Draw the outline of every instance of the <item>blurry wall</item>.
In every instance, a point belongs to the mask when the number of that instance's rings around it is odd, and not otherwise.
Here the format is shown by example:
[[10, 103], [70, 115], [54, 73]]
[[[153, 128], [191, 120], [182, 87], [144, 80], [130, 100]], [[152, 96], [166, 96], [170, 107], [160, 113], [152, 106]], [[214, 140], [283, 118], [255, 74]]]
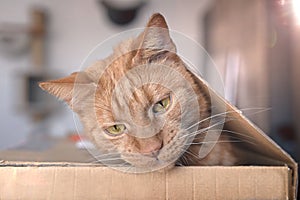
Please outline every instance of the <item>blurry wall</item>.
[[206, 36], [205, 40], [207, 50], [216, 63], [218, 69], [224, 81], [225, 89], [225, 97], [234, 105], [243, 111], [244, 114], [266, 132], [269, 132], [270, 126], [269, 111], [265, 110], [270, 107], [270, 97], [271, 97], [269, 85], [270, 73], [268, 63], [268, 18], [266, 10], [266, 2], [258, 0], [247, 1], [233, 0], [216, 0], [213, 6], [208, 12], [206, 16]]
[[215, 0], [205, 17], [205, 38], [206, 48], [216, 63], [225, 84], [225, 97], [244, 112], [243, 113], [268, 134], [282, 147], [298, 160], [300, 157], [299, 138], [300, 130], [299, 120], [300, 106], [299, 80], [300, 70], [300, 17], [296, 17], [300, 12], [299, 0], [273, 1], [268, 1], [254, 0], [250, 1], [244, 0]]
[[[96, 0], [55, 0], [51, 1], [45, 0], [0, 0], [0, 24], [5, 23], [21, 24], [25, 25], [30, 23], [30, 17], [29, 12], [31, 8], [38, 7], [45, 9], [48, 17], [47, 30], [45, 60], [45, 66], [43, 66], [47, 71], [58, 77], [66, 75], [77, 70], [82, 61], [92, 48], [112, 35], [131, 28], [144, 27], [150, 15], [156, 12], [160, 12], [164, 14], [168, 22], [170, 28], [183, 33], [194, 40], [202, 43], [203, 35], [201, 20], [202, 15], [209, 5], [209, 1], [187, 0], [189, 1], [175, 0], [169, 0], [165, 1], [155, 0], [148, 1], [139, 14], [137, 19], [131, 24], [127, 26], [121, 27], [114, 25], [109, 22], [104, 9], [100, 6]], [[0, 78], [0, 148], [4, 148], [17, 145], [26, 139], [27, 136], [33, 132], [48, 133], [54, 135], [63, 135], [70, 131], [75, 130], [72, 114], [65, 105], [58, 114], [54, 115], [49, 119], [43, 125], [35, 123], [33, 119], [25, 112], [18, 110], [18, 100], [23, 89], [18, 84], [18, 76], [32, 70], [30, 56], [26, 55], [19, 57], [7, 57], [0, 54], [0, 65], [1, 69]], [[198, 52], [191, 52], [192, 56], [198, 58]]]
[[300, 19], [298, 19], [298, 27], [294, 27], [292, 30], [292, 40], [298, 42], [293, 46], [292, 57], [292, 61], [293, 65], [292, 72], [290, 77], [292, 80], [292, 92], [293, 90], [292, 96], [293, 102], [292, 100], [293, 113], [292, 111], [293, 120], [293, 124], [295, 124], [295, 128], [298, 134], [297, 135], [297, 150], [296, 154], [297, 156], [296, 158], [298, 162], [300, 159], [300, 148], [298, 144], [300, 144], [300, 88], [299, 90], [300, 84], [300, 78], [299, 80], [300, 74], [300, 42], [299, 44], [300, 38]]

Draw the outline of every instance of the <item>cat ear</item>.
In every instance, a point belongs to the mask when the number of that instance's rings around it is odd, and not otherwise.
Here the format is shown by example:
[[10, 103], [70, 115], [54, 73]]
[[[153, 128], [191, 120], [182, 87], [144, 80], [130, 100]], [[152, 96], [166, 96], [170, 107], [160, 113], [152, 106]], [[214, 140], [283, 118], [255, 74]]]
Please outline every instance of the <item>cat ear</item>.
[[148, 23], [144, 31], [138, 38], [139, 45], [137, 53], [135, 57], [138, 58], [150, 58], [156, 55], [160, 55], [160, 57], [163, 52], [169, 52], [167, 51], [176, 52], [176, 47], [171, 38], [169, 32], [168, 26], [164, 18], [161, 14], [157, 13], [153, 14]]
[[67, 103], [72, 107], [73, 104], [74, 106], [75, 100], [79, 100], [79, 96], [81, 99], [83, 95], [85, 96], [87, 92], [92, 88], [90, 87], [95, 87], [95, 85], [91, 78], [84, 72], [75, 72], [68, 76], [60, 79], [43, 82], [40, 82], [39, 85], [42, 89], [61, 100], [65, 101]]

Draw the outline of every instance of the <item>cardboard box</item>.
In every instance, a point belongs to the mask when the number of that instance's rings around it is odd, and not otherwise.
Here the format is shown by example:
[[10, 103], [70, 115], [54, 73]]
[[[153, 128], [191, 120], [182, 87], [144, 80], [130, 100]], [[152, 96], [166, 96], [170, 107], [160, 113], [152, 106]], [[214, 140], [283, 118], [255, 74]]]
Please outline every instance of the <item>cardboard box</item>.
[[14, 163], [4, 162], [0, 171], [0, 199], [79, 199], [147, 199], [205, 199], [209, 200], [216, 199], [264, 199], [292, 199], [293, 195], [291, 190], [292, 184], [292, 171], [286, 166], [261, 166], [229, 167], [178, 167], [167, 172], [162, 172], [138, 174], [133, 174], [123, 173], [98, 165], [61, 163]]
[[251, 143], [244, 143], [242, 148], [249, 164], [250, 165], [229, 167], [219, 166], [203, 167], [205, 166], [191, 167], [178, 167], [166, 172], [157, 172], [142, 174], [126, 174], [100, 165], [85, 163], [27, 162], [5, 161], [0, 162], [0, 199], [102, 199], [211, 199], [261, 199], [265, 200], [270, 199], [296, 199], [297, 191], [297, 182], [298, 178], [297, 165], [294, 160], [259, 129], [244, 117], [239, 110], [229, 104], [222, 98], [217, 95], [212, 91], [216, 99], [220, 103], [225, 103], [228, 112], [227, 117], [236, 119], [226, 122], [226, 128], [237, 132], [245, 134], [253, 139]]

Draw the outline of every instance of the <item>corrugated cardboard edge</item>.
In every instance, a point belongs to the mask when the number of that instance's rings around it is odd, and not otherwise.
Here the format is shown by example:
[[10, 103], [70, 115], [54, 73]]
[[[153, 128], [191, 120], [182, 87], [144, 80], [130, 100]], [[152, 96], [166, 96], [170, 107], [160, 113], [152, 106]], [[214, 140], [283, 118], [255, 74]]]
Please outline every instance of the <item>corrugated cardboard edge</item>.
[[0, 165], [0, 199], [90, 199], [240, 199], [288, 199], [290, 195], [289, 191], [290, 177], [291, 170], [286, 166], [239, 166], [227, 167], [221, 166], [177, 167], [168, 171], [139, 174], [132, 174], [122, 173], [107, 167], [99, 165], [86, 163], [44, 163], [30, 162], [26, 163], [18, 162], [5, 162]]
[[296, 199], [298, 190], [298, 165], [290, 155], [288, 154], [277, 144], [259, 128], [244, 116], [240, 110], [231, 104], [221, 96], [213, 89], [209, 85], [209, 84], [198, 75], [191, 70], [192, 73], [197, 77], [200, 84], [206, 86], [212, 99], [214, 97], [214, 101], [224, 105], [224, 103], [229, 114], [227, 115], [232, 115], [238, 118], [240, 125], [246, 127], [250, 136], [257, 138], [256, 142], [257, 141], [261, 146], [266, 147], [265, 151], [261, 153], [266, 153], [270, 155], [272, 154], [278, 161], [282, 162], [282, 165], [288, 166], [292, 171], [292, 184], [290, 194], [291, 194], [290, 199]]

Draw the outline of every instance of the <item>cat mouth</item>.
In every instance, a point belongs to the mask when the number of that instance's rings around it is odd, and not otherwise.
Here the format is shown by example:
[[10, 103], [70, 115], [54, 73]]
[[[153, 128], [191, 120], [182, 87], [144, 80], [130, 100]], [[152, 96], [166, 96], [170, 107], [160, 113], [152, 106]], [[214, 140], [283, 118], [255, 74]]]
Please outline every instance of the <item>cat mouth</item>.
[[137, 154], [139, 153], [133, 154], [127, 154], [122, 156], [122, 160], [123, 159], [127, 162], [134, 168], [141, 170], [150, 171], [155, 171], [163, 169], [170, 168], [171, 166], [175, 166], [175, 164], [177, 160], [177, 156], [176, 155], [176, 159], [171, 159], [167, 156], [168, 152], [164, 152], [164, 149], [161, 149], [160, 151], [154, 152], [150, 154]]
[[[153, 151], [149, 153], [141, 153], [137, 152], [133, 153], [134, 152], [128, 153], [122, 153], [121, 158], [128, 163], [134, 168], [141, 170], [150, 171], [154, 171], [162, 169], [166, 169], [169, 166], [174, 166], [177, 161], [181, 156], [185, 150], [182, 146], [186, 147], [186, 144], [188, 140], [188, 137], [184, 137], [184, 133], [180, 132], [180, 134], [175, 134], [170, 137], [167, 141], [162, 141], [162, 145], [160, 149], [156, 151]], [[180, 147], [182, 148], [177, 148]]]
[[158, 155], [160, 154], [160, 150], [156, 150], [158, 151], [153, 151], [149, 153], [141, 153], [141, 155], [147, 157], [154, 158], [158, 160]]
[[164, 161], [159, 159], [159, 150], [158, 152], [154, 152], [146, 154], [134, 153], [136, 154], [127, 154], [122, 156], [125, 161], [129, 163], [134, 167], [143, 168], [160, 167], [158, 166], [164, 165], [165, 162]]

